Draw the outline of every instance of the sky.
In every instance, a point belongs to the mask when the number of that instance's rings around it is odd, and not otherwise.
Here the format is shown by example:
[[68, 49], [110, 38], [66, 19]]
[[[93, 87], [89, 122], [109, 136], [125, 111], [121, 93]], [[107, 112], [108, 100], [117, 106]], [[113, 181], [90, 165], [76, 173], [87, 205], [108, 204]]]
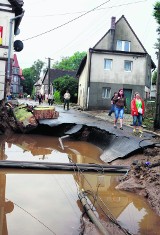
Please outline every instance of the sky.
[[141, 42], [147, 51], [151, 56], [153, 61], [157, 66], [157, 62], [154, 45], [157, 41], [158, 35], [156, 31], [158, 26], [154, 17], [153, 16], [153, 5], [159, 0], [81, 0], [57, 0], [24, 0], [24, 4], [23, 8], [25, 12], [20, 25], [20, 35], [15, 36], [15, 40], [22, 40], [24, 45], [22, 52], [16, 52], [19, 64], [22, 69], [31, 67], [38, 58], [47, 64], [48, 62], [48, 58], [51, 58], [51, 65], [57, 61], [61, 61], [63, 57], [71, 56], [77, 51], [81, 52], [86, 51], [94, 46], [110, 28], [112, 16], [116, 17], [116, 21], [123, 15], [124, 15]]

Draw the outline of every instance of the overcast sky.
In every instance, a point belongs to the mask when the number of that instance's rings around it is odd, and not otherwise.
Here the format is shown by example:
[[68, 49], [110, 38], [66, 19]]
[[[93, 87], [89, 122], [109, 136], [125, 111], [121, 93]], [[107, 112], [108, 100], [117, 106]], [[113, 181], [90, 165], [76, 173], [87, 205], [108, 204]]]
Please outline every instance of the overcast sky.
[[147, 51], [151, 56], [157, 66], [157, 62], [155, 52], [154, 45], [158, 37], [156, 30], [157, 28], [157, 24], [153, 16], [153, 6], [157, 0], [80, 0], [44, 0], [24, 0], [24, 7], [25, 13], [20, 25], [20, 34], [14, 38], [17, 40], [22, 40], [24, 44], [24, 49], [20, 52], [17, 53], [19, 64], [22, 69], [31, 67], [35, 61], [39, 59], [47, 63], [48, 56], [52, 59], [51, 64], [56, 61], [60, 61], [62, 57], [71, 56], [76, 52], [86, 51], [95, 45], [109, 29], [111, 24], [111, 17], [116, 16], [116, 21], [123, 15], [125, 16], [132, 28]]

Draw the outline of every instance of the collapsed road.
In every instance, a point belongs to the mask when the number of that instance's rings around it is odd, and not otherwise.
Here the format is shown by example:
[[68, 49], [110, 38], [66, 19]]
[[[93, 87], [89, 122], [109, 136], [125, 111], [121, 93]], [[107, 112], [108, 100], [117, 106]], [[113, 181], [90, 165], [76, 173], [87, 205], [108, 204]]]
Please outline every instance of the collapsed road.
[[[79, 110], [77, 108], [73, 108], [68, 111], [63, 110], [63, 106], [55, 106], [57, 112], [59, 113], [58, 118], [54, 119], [47, 119], [39, 120], [37, 125], [29, 130], [30, 134], [48, 135], [58, 137], [63, 150], [63, 142], [65, 142], [65, 138], [76, 140], [80, 140], [89, 142], [99, 147], [103, 150], [100, 159], [106, 164], [126, 165], [127, 158], [132, 160], [128, 162], [130, 171], [127, 170], [127, 175], [120, 184], [120, 189], [131, 191], [145, 197], [153, 209], [160, 215], [160, 199], [159, 176], [160, 178], [159, 168], [155, 169], [154, 164], [160, 165], [160, 159], [159, 155], [160, 151], [156, 150], [159, 148], [159, 142], [156, 143], [157, 137], [155, 133], [144, 131], [144, 134], [141, 138], [137, 136], [132, 136], [132, 127], [123, 125], [123, 130], [114, 129], [113, 124], [107, 121], [91, 115], [87, 112]], [[14, 123], [12, 115], [9, 118], [11, 122], [7, 122], [8, 117], [6, 112], [3, 109], [4, 119], [1, 115], [0, 126], [0, 130], [3, 132], [5, 126], [7, 130], [9, 124], [12, 123], [11, 128], [15, 129], [16, 123]], [[156, 156], [152, 156], [150, 150], [145, 157], [145, 151], [147, 148], [154, 152]], [[31, 105], [35, 105], [34, 101]], [[142, 153], [142, 157], [138, 156]], [[143, 160], [144, 164], [140, 164]], [[136, 158], [137, 163], [134, 162]], [[146, 165], [146, 163], [151, 165]]]

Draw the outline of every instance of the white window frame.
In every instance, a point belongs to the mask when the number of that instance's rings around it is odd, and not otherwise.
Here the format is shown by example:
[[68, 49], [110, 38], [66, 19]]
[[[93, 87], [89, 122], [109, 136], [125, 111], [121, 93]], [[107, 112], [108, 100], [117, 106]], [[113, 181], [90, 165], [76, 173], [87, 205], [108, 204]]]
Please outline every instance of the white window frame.
[[104, 69], [107, 70], [111, 70], [112, 68], [113, 60], [111, 59], [104, 59]]
[[124, 70], [127, 72], [131, 72], [133, 67], [133, 61], [125, 60], [124, 63]]
[[123, 51], [125, 51], [130, 52], [130, 41], [117, 40], [116, 50]]
[[102, 97], [103, 99], [107, 99], [111, 97], [111, 88], [107, 87], [102, 87]]

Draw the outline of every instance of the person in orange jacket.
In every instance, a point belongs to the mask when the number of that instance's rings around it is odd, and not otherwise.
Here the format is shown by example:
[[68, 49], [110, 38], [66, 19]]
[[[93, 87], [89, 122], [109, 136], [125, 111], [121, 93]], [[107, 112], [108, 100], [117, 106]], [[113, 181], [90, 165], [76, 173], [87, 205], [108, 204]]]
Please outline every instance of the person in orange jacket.
[[133, 127], [134, 125], [133, 133], [136, 134], [136, 127], [137, 127], [140, 134], [144, 133], [143, 132], [142, 124], [143, 118], [145, 111], [145, 107], [144, 100], [143, 100], [138, 92], [136, 92], [133, 99], [132, 98], [131, 105], [131, 114], [133, 117]]

